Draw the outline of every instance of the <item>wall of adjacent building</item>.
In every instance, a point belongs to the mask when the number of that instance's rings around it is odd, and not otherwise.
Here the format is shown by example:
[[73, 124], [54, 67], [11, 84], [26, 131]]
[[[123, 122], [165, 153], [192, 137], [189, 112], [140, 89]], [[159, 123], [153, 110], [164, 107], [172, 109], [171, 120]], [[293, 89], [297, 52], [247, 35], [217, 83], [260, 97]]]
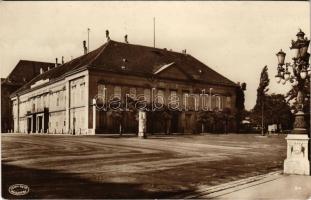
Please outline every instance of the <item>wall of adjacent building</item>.
[[[82, 72], [65, 78], [61, 80], [47, 85], [43, 87], [39, 86], [23, 94], [12, 99], [13, 105], [14, 132], [21, 132], [25, 133], [30, 132], [41, 132], [67, 134], [90, 134], [87, 125], [87, 109], [88, 105], [87, 98], [88, 94], [86, 88], [88, 84], [88, 77], [87, 72]], [[45, 126], [39, 130], [37, 127], [30, 130], [29, 121], [31, 117], [32, 121], [34, 117], [40, 115], [43, 117]]]

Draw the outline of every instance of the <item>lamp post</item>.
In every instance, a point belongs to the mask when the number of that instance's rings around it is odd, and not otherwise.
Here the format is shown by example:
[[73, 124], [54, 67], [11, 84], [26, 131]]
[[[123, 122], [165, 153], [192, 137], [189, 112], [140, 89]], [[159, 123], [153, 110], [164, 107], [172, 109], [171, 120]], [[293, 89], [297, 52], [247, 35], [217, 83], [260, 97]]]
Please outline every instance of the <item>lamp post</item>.
[[286, 53], [283, 52], [282, 49], [276, 54], [278, 60], [277, 75], [275, 76], [278, 83], [282, 83], [284, 86], [288, 81], [297, 90], [297, 94], [296, 101], [297, 101], [296, 108], [295, 119], [292, 132], [286, 136], [287, 144], [287, 157], [284, 163], [284, 173], [293, 174], [310, 175], [309, 146], [308, 148], [309, 138], [308, 133], [306, 128], [305, 115], [303, 109], [305, 98], [304, 89], [306, 84], [310, 84], [310, 68], [309, 61], [310, 55], [307, 51], [309, 46], [310, 40], [308, 40], [304, 33], [300, 29], [297, 35], [297, 40], [292, 42], [292, 46], [289, 48], [295, 50], [295, 56], [292, 63], [285, 63], [285, 59]]

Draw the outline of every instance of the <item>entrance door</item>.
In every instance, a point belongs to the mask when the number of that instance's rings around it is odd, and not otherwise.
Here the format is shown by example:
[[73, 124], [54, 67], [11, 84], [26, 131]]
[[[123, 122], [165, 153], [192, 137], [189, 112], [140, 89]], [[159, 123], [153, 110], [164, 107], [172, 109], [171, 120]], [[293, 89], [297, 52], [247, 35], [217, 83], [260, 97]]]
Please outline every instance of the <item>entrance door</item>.
[[33, 121], [32, 119], [32, 132], [35, 133], [36, 133], [36, 115], [35, 113], [32, 117]]
[[30, 133], [31, 131], [31, 123], [32, 121], [30, 117], [28, 117], [27, 120], [27, 133]]
[[184, 128], [185, 128], [184, 132], [187, 133], [191, 133], [192, 132], [191, 123], [191, 114], [185, 114], [185, 123]]
[[76, 122], [76, 118], [74, 116], [73, 121], [73, 135], [77, 134], [75, 132]]
[[41, 132], [39, 133], [43, 132], [43, 118], [44, 117], [40, 116], [38, 118], [38, 132]]
[[179, 128], [178, 124], [179, 126], [179, 114], [181, 113], [177, 112], [173, 112], [172, 114], [171, 125], [171, 132], [174, 133], [178, 133], [179, 131], [178, 126]]

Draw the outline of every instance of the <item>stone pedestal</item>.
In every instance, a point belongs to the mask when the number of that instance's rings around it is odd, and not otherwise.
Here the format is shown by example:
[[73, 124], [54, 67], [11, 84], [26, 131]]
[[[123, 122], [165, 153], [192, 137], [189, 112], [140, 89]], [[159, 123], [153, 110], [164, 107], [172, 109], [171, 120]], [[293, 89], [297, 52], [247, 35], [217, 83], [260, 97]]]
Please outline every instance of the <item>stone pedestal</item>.
[[146, 112], [144, 111], [139, 110], [139, 121], [138, 126], [139, 124], [138, 131], [138, 137], [141, 138], [146, 138]]
[[287, 157], [284, 162], [284, 173], [287, 174], [309, 175], [310, 175], [310, 162], [308, 157], [309, 155], [309, 146], [308, 148], [309, 139], [308, 134], [290, 134], [286, 136], [287, 144]]

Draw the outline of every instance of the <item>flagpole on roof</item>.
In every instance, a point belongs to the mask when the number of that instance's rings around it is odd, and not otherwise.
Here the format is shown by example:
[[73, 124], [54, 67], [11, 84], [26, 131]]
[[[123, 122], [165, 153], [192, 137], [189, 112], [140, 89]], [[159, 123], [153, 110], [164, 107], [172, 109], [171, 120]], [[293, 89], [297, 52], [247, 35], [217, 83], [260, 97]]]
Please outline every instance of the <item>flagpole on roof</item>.
[[153, 37], [154, 49], [155, 47], [155, 16], [153, 19]]
[[89, 36], [90, 28], [87, 28], [88, 34], [88, 39], [87, 48], [87, 52], [89, 52]]

